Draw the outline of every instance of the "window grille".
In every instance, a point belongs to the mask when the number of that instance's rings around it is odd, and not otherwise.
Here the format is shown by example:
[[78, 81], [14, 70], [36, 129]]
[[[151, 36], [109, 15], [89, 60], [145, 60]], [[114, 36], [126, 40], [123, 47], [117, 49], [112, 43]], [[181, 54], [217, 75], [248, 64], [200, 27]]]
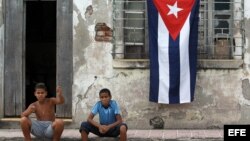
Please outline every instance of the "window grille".
[[113, 2], [114, 6], [113, 11], [113, 25], [114, 53], [115, 51], [114, 57], [116, 58], [135, 59], [139, 59], [148, 58], [147, 55], [146, 37], [146, 30], [145, 30], [147, 26], [146, 19], [146, 0], [114, 0]]
[[242, 59], [244, 40], [244, 32], [243, 28], [244, 24], [243, 20], [244, 16], [244, 0], [201, 0], [200, 7], [200, 16], [199, 29], [198, 54], [198, 58], [203, 59]]
[[[244, 40], [244, 0], [200, 0], [200, 12], [198, 47], [198, 59], [242, 59]], [[148, 58], [148, 54], [147, 17], [146, 0], [113, 0], [113, 43], [114, 47], [113, 50], [113, 55], [115, 59], [143, 59]]]

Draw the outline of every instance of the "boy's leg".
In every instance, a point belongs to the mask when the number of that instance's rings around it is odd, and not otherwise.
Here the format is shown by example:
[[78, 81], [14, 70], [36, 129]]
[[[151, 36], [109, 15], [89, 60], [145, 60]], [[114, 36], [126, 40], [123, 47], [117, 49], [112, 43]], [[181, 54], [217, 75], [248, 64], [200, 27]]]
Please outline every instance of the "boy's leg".
[[56, 120], [52, 123], [52, 127], [54, 131], [53, 136], [53, 141], [60, 141], [61, 136], [64, 129], [64, 123], [62, 119], [54, 119]]
[[88, 135], [90, 131], [90, 129], [89, 131], [90, 125], [86, 122], [82, 122], [80, 127], [79, 131], [81, 135], [82, 141], [87, 141], [88, 139]]
[[31, 141], [31, 134], [30, 136], [31, 128], [31, 123], [30, 119], [26, 117], [22, 117], [20, 121], [21, 128], [25, 139], [25, 141]]
[[80, 127], [79, 132], [81, 133], [82, 141], [87, 141], [89, 132], [91, 132], [96, 135], [98, 136], [102, 136], [102, 135], [99, 131], [99, 129], [87, 122], [82, 122]]
[[83, 131], [82, 129], [81, 134], [82, 141], [87, 141], [88, 139], [88, 135], [84, 129]]
[[120, 123], [122, 124], [118, 125], [114, 128], [109, 130], [106, 134], [106, 136], [111, 137], [116, 137], [120, 135], [120, 141], [126, 141], [127, 139], [127, 131], [128, 127], [127, 127], [126, 123]]
[[126, 141], [127, 139], [127, 126], [122, 124], [120, 127], [120, 141]]

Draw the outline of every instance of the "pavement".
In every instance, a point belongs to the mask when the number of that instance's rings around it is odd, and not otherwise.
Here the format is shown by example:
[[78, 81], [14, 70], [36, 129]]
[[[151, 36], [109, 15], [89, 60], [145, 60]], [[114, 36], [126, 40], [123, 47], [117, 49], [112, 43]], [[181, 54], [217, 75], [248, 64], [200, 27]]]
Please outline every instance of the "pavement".
[[[223, 129], [217, 129], [199, 130], [193, 129], [195, 130], [186, 130], [182, 129], [174, 130], [153, 130], [155, 129], [147, 130], [132, 130], [132, 129], [127, 132], [128, 141], [223, 141], [223, 133], [224, 135]], [[0, 129], [0, 141], [23, 141], [23, 135], [20, 129]], [[78, 129], [64, 129], [62, 136], [61, 141], [80, 141], [81, 139], [80, 133], [79, 133]], [[120, 139], [118, 138], [102, 138], [98, 137], [93, 134], [89, 133], [89, 141], [117, 141]], [[32, 136], [33, 140], [31, 141], [44, 141], [46, 140], [37, 139]]]

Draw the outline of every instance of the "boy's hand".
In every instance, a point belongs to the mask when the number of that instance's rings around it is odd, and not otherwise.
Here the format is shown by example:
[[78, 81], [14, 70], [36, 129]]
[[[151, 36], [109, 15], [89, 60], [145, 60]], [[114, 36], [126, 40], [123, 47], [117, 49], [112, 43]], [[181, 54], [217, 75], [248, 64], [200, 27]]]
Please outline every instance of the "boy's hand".
[[99, 132], [102, 134], [106, 133], [104, 131], [104, 129], [103, 131], [100, 127], [99, 129]]
[[56, 98], [51, 98], [54, 104], [63, 104], [64, 102], [64, 98], [62, 93], [62, 89], [61, 86], [57, 86], [56, 91]]
[[109, 126], [105, 125], [101, 125], [99, 128], [99, 132], [103, 134], [104, 134], [109, 130]]
[[57, 95], [62, 95], [62, 90], [61, 86], [57, 86], [56, 91]]

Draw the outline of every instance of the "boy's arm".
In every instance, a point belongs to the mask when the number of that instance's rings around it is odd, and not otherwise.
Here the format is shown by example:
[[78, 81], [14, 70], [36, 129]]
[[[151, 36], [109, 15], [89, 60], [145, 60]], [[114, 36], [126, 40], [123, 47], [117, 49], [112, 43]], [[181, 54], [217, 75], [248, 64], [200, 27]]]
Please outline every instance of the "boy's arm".
[[88, 117], [87, 119], [87, 123], [88, 122], [94, 126], [98, 128], [102, 125], [92, 119], [94, 119], [94, 114], [91, 112]]
[[109, 129], [113, 128], [118, 125], [122, 123], [122, 118], [120, 114], [117, 114], [116, 117], [116, 122], [113, 123], [108, 125], [101, 125], [101, 128], [99, 128], [99, 131], [104, 134], [105, 133], [109, 131]]
[[62, 94], [62, 88], [59, 86], [57, 86], [56, 93], [56, 98], [51, 98], [54, 104], [63, 104], [64, 102], [64, 98]]
[[116, 122], [113, 123], [108, 125], [110, 130], [111, 127], [112, 128], [113, 128], [118, 125], [122, 123], [122, 118], [120, 114], [117, 114], [116, 117]]
[[120, 113], [120, 109], [118, 104], [115, 100], [114, 102], [114, 106], [115, 108], [114, 107], [115, 111], [116, 116], [115, 114], [116, 118], [116, 122], [113, 123], [109, 125], [108, 124], [109, 128], [112, 128], [122, 123], [122, 118]]
[[34, 104], [33, 104], [29, 105], [29, 106], [23, 113], [22, 111], [21, 117], [28, 117], [30, 114], [35, 112], [35, 108]]

